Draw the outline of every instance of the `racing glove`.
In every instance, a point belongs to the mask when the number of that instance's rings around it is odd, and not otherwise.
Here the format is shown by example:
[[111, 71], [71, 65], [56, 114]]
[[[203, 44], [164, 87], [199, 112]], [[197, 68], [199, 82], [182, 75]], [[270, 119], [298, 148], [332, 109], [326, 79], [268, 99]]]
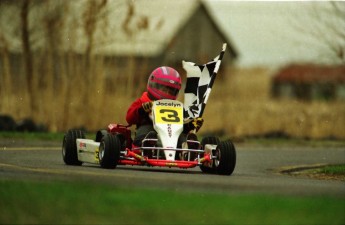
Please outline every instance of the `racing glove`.
[[146, 102], [142, 104], [142, 107], [146, 113], [150, 113], [151, 112], [153, 103], [150, 101], [148, 102]]
[[198, 131], [202, 126], [204, 121], [203, 118], [199, 117], [195, 118], [194, 118], [186, 124], [188, 128], [189, 132], [190, 130], [194, 130]]

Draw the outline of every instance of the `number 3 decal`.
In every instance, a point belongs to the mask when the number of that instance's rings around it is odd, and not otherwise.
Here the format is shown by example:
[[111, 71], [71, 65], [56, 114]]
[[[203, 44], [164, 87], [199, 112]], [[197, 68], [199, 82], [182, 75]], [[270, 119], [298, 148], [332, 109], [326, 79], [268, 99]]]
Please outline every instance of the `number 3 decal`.
[[182, 124], [183, 122], [183, 109], [181, 108], [165, 107], [167, 106], [163, 107], [158, 106], [156, 109], [155, 119], [156, 123], [171, 124]]
[[[166, 122], [171, 123], [178, 123], [180, 122], [180, 118], [178, 116], [178, 112], [176, 110], [166, 109], [162, 109], [159, 111], [162, 115], [161, 119]], [[166, 116], [163, 116], [164, 115]]]

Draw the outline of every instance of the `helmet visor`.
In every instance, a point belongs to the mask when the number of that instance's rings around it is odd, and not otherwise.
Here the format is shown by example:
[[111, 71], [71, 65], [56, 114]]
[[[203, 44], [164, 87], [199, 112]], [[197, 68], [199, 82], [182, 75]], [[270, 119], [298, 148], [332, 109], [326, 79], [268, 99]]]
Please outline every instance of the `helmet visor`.
[[152, 87], [165, 93], [169, 95], [176, 96], [178, 95], [179, 91], [179, 89], [164, 85], [157, 83], [152, 83]]

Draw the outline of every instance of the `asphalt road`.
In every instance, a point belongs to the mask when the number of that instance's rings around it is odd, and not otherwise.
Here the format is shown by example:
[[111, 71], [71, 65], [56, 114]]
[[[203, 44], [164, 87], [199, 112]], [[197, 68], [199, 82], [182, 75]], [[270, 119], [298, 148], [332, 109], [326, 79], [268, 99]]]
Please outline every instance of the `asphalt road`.
[[60, 143], [52, 142], [38, 142], [16, 141], [16, 143], [0, 139], [0, 179], [21, 179], [56, 181], [74, 181], [87, 183], [94, 182], [123, 187], [132, 186], [150, 188], [161, 188], [188, 191], [217, 192], [233, 194], [244, 193], [264, 193], [290, 195], [310, 195], [345, 196], [345, 181], [311, 179], [305, 176], [292, 176], [279, 173], [281, 169], [298, 166], [312, 166], [322, 164], [345, 164], [345, 148], [337, 147], [330, 148], [320, 147], [259, 147], [236, 144], [237, 154], [237, 163], [234, 173], [230, 176], [226, 176], [203, 174], [199, 168], [188, 169], [168, 168], [159, 168], [132, 166], [119, 166], [113, 170], [103, 169], [96, 165], [86, 164], [79, 166], [66, 166], [62, 160]]

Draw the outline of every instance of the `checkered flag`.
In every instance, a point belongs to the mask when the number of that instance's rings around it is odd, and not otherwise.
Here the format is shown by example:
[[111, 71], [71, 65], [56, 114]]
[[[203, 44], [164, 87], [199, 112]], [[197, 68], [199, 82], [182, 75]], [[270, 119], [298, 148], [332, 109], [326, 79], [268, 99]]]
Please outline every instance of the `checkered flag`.
[[197, 65], [192, 62], [182, 62], [184, 70], [187, 72], [187, 80], [185, 89], [184, 94], [184, 118], [187, 119], [199, 117], [202, 117], [203, 112], [205, 107], [213, 85], [215, 79], [223, 57], [227, 45], [228, 44], [224, 43], [221, 53], [211, 61], [205, 64], [201, 65]]

